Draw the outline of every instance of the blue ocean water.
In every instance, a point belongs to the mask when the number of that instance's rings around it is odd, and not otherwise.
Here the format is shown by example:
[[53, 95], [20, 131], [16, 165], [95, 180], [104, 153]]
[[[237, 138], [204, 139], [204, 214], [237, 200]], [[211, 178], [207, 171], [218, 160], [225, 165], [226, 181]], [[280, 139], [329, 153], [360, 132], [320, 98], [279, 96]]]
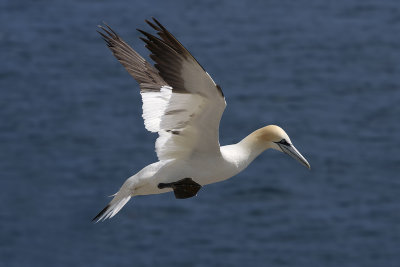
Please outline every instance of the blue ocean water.
[[[386, 266], [400, 267], [400, 158], [398, 151], [400, 144], [400, 4], [397, 0], [299, 1], [134, 1], [101, 1], [19, 0], [0, 3], [0, 187], [0, 266]], [[136, 197], [112, 220], [99, 224], [89, 222], [110, 200], [107, 196], [116, 192], [125, 179], [156, 159], [154, 148], [155, 135], [145, 131], [141, 115], [141, 101], [136, 83], [110, 53], [96, 32], [96, 25], [105, 20], [142, 55], [148, 55], [135, 28], [149, 29], [143, 21], [153, 16], [157, 17], [192, 53], [223, 89], [228, 105], [221, 123], [221, 145], [236, 142], [254, 130], [268, 124], [278, 124], [287, 131], [295, 145], [311, 163], [311, 172], [287, 156], [273, 151], [266, 151], [244, 172], [227, 181], [203, 187], [196, 198], [177, 201], [172, 194]]]

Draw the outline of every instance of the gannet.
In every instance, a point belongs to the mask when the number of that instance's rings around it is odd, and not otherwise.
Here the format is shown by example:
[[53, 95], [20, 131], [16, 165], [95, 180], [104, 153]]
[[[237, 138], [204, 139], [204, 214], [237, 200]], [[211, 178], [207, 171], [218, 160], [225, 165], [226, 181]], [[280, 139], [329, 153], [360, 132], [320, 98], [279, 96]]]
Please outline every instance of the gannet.
[[144, 36], [139, 38], [144, 41], [151, 53], [150, 57], [155, 63], [154, 67], [128, 45], [111, 27], [104, 23], [99, 32], [113, 54], [139, 84], [143, 105], [143, 117], [145, 127], [148, 131], [158, 133], [159, 136], [155, 144], [156, 153], [159, 161], [148, 165], [125, 181], [110, 203], [92, 220], [96, 222], [111, 218], [117, 214], [121, 209], [133, 196], [165, 193], [172, 191], [177, 199], [182, 199], [194, 197], [202, 186], [226, 180], [242, 171], [261, 153], [269, 148], [286, 153], [310, 169], [310, 164], [293, 145], [289, 137], [283, 129], [275, 125], [268, 125], [253, 132], [236, 144], [220, 146], [219, 141], [219, 126], [221, 117], [226, 106], [225, 98], [221, 88], [189, 52], [160, 22], [153, 18], [153, 21], [145, 21], [158, 33], [157, 37], [139, 29], [137, 30]]

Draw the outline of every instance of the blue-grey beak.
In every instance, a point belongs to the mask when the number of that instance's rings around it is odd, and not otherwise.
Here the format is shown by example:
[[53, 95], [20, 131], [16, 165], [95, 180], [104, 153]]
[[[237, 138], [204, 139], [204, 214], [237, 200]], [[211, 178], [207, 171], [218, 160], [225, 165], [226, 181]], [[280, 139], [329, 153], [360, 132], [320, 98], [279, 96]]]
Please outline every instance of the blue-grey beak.
[[277, 143], [277, 144], [281, 149], [283, 152], [289, 155], [298, 161], [309, 169], [311, 169], [310, 165], [308, 162], [301, 154], [293, 145], [288, 143], [284, 144], [280, 143]]

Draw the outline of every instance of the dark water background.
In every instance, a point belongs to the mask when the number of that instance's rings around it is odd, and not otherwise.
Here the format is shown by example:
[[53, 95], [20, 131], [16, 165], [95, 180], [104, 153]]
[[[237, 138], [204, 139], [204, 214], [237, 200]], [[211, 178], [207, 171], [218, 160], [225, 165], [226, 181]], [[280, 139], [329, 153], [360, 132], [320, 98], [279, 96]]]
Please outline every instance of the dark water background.
[[[400, 267], [400, 122], [400, 4], [399, 0], [365, 1], [288, 1], [130, 1], [126, 0], [112, 1], [21, 1], [2, 0], [0, 4], [0, 191], [0, 266], [385, 266]], [[247, 170], [230, 180], [203, 188], [196, 198], [181, 201], [168, 194], [135, 198], [111, 221], [94, 225], [89, 221], [109, 200], [106, 196], [116, 192], [125, 179], [156, 159], [153, 144], [156, 136], [145, 132], [141, 116], [141, 102], [136, 83], [112, 56], [96, 32], [96, 25], [105, 20], [143, 55], [147, 54], [134, 28], [148, 28], [143, 21], [151, 16], [157, 17], [182, 41], [222, 87], [228, 103], [221, 125], [221, 144], [236, 142], [253, 130], [267, 124], [277, 124], [286, 129], [295, 145], [308, 159], [312, 167], [311, 172], [285, 155], [272, 151], [265, 152]]]

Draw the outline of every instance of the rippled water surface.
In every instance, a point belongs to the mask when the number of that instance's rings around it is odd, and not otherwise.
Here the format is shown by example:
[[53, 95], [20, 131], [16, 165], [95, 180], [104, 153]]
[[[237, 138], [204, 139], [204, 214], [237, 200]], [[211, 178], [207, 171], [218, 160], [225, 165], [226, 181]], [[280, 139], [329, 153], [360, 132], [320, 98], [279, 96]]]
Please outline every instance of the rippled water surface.
[[[372, 1], [203, 1], [46, 1], [3, 1], [0, 5], [0, 173], [0, 266], [386, 266], [400, 266], [400, 150], [400, 3], [396, 0]], [[172, 194], [136, 197], [112, 220], [94, 225], [89, 221], [109, 200], [106, 196], [113, 194], [125, 179], [156, 159], [154, 148], [155, 135], [145, 131], [141, 116], [141, 103], [137, 84], [112, 56], [96, 32], [96, 25], [104, 20], [143, 55], [148, 55], [134, 28], [148, 28], [143, 20], [152, 16], [157, 17], [184, 43], [223, 89], [228, 103], [221, 125], [221, 145], [236, 142], [253, 130], [267, 124], [277, 124], [286, 129], [295, 145], [308, 159], [312, 167], [311, 172], [285, 155], [272, 151], [265, 152], [245, 171], [228, 181], [204, 187], [194, 199], [176, 200]]]

